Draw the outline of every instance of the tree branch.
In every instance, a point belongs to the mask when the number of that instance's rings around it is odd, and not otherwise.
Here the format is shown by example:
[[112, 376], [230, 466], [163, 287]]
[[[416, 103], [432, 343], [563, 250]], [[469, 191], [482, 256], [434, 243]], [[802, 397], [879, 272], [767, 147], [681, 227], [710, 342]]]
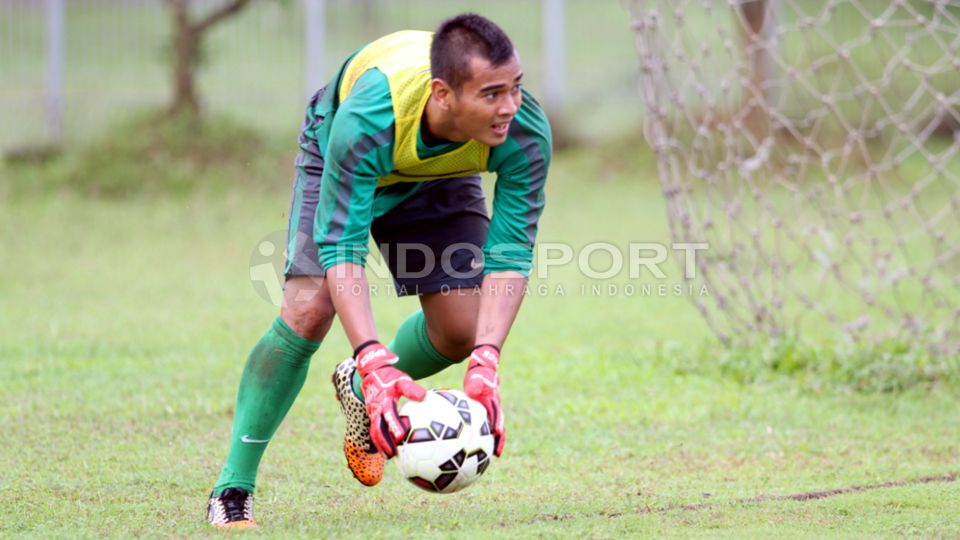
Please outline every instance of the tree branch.
[[198, 33], [202, 33], [211, 26], [226, 18], [235, 14], [244, 8], [248, 4], [250, 0], [232, 0], [222, 5], [207, 15], [202, 19], [193, 25], [193, 30]]

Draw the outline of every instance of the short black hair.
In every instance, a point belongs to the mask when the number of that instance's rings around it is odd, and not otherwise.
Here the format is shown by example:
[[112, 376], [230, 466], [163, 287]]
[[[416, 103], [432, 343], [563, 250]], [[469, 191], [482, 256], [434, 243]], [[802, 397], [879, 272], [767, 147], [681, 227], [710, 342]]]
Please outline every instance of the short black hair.
[[464, 13], [443, 21], [436, 30], [431, 43], [430, 57], [432, 77], [444, 80], [457, 92], [462, 88], [463, 84], [472, 78], [470, 63], [464, 60], [475, 55], [484, 58], [494, 67], [501, 66], [514, 56], [514, 47], [510, 39], [500, 27], [485, 17], [472, 13]]

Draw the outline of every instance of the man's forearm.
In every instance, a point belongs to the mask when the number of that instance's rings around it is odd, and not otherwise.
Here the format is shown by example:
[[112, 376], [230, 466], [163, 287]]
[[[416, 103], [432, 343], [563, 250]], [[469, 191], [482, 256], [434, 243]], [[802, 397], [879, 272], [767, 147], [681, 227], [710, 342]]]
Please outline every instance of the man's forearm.
[[337, 315], [340, 320], [351, 346], [355, 348], [368, 341], [378, 339], [373, 318], [368, 285], [363, 266], [355, 263], [341, 263], [329, 268], [326, 273], [326, 279]]
[[485, 276], [482, 285], [481, 297], [475, 341], [475, 345], [488, 344], [501, 348], [516, 317], [523, 299], [527, 278], [518, 272], [506, 271], [492, 273]]

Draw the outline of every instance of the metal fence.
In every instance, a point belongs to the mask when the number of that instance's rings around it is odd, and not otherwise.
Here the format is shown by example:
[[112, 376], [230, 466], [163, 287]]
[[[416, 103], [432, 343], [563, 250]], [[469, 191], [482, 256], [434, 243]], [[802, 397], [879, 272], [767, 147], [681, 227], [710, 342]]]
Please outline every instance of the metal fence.
[[[214, 28], [204, 48], [199, 84], [204, 107], [211, 112], [228, 114], [263, 130], [286, 134], [298, 128], [306, 92], [324, 83], [347, 54], [383, 33], [406, 28], [431, 29], [443, 18], [471, 9], [493, 19], [508, 31], [521, 53], [527, 85], [547, 105], [591, 137], [635, 125], [641, 108], [636, 98], [636, 66], [628, 15], [620, 3], [583, 0], [490, 0], [481, 4], [464, 0], [257, 0], [239, 15]], [[167, 102], [171, 91], [169, 53], [171, 15], [163, 0], [0, 0], [0, 150], [55, 140], [68, 145], [80, 144], [137, 111], [158, 107]], [[218, 4], [219, 0], [193, 0], [192, 8], [199, 13]]]

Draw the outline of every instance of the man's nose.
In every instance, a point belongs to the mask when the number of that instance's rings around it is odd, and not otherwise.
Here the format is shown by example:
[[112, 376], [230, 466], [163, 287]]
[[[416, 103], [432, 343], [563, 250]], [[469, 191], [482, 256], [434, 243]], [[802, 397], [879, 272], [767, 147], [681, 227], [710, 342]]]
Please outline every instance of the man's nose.
[[514, 116], [519, 108], [519, 99], [514, 98], [513, 96], [507, 95], [505, 99], [501, 100], [500, 106], [498, 110], [498, 114], [504, 116]]

